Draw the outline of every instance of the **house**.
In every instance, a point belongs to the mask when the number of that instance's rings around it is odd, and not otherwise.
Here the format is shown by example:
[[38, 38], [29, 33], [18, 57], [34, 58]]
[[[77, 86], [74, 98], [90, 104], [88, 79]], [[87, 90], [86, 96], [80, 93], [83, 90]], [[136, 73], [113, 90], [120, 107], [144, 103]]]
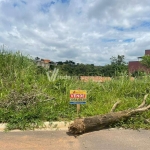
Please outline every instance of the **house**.
[[[131, 74], [137, 71], [138, 73], [138, 71], [142, 71], [148, 73], [150, 73], [150, 69], [143, 65], [141, 63], [139, 60], [140, 59], [143, 57], [138, 57], [138, 61], [130, 61], [128, 65], [128, 70], [130, 75]], [[145, 50], [145, 55], [150, 55], [150, 50]]]
[[50, 66], [53, 65], [58, 65], [56, 63], [48, 59], [41, 59], [38, 57], [36, 57], [35, 60], [36, 65], [39, 66], [40, 66], [46, 69], [50, 69]]

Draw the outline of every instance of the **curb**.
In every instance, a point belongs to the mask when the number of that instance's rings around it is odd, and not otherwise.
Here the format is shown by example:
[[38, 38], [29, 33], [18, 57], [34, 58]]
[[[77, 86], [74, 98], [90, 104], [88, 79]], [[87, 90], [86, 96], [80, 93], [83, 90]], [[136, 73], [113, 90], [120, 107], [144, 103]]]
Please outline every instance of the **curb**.
[[[55, 122], [44, 122], [43, 125], [38, 128], [36, 128], [32, 130], [29, 131], [49, 131], [64, 130], [68, 130], [68, 126], [72, 123], [74, 122], [72, 121], [69, 122], [65, 121], [59, 121]], [[8, 123], [3, 123], [1, 124], [0, 125], [0, 132], [4, 132], [6, 128], [7, 124]], [[10, 130], [10, 132], [22, 131], [23, 130], [16, 129], [14, 130]]]

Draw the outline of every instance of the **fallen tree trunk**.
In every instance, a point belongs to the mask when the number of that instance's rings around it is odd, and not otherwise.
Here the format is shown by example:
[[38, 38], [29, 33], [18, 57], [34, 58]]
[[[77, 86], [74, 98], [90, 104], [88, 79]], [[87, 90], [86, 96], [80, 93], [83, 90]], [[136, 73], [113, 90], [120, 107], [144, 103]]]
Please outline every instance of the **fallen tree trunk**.
[[126, 110], [117, 112], [114, 112], [115, 109], [120, 102], [115, 103], [111, 110], [111, 112], [107, 114], [103, 115], [99, 115], [85, 118], [77, 119], [69, 126], [69, 132], [73, 134], [82, 134], [82, 133], [91, 131], [105, 128], [111, 125], [112, 124], [122, 120], [123, 119], [127, 119], [132, 116], [138, 113], [140, 113], [146, 111], [150, 109], [150, 105], [146, 106], [145, 107], [146, 101], [146, 99], [148, 95], [145, 95], [142, 104], [140, 105], [135, 109]]

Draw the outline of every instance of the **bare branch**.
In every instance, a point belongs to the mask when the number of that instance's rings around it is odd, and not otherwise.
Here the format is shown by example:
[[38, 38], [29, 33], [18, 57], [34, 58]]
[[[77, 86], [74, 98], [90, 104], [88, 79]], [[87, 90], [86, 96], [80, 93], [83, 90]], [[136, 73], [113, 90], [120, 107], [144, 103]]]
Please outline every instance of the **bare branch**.
[[150, 109], [150, 105], [148, 105], [148, 106], [140, 108], [135, 109], [127, 113], [129, 114], [127, 115], [132, 114], [136, 114], [137, 113], [146, 111]]
[[150, 123], [150, 118], [148, 119], [143, 120], [146, 122], [144, 123]]
[[144, 98], [143, 102], [136, 108], [141, 108], [145, 106], [146, 102], [146, 99], [148, 95], [147, 93], [144, 97]]
[[38, 102], [43, 102], [50, 101], [55, 99], [53, 96], [52, 98], [41, 101]]
[[120, 103], [120, 101], [117, 101], [113, 106], [110, 112], [114, 112], [114, 111], [116, 108]]

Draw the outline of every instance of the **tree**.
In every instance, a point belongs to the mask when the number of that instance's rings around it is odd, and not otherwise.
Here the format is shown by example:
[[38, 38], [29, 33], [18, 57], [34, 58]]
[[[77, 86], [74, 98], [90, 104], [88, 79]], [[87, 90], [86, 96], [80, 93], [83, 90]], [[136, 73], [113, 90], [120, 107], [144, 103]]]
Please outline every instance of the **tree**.
[[57, 61], [58, 67], [63, 74], [79, 76], [83, 75], [86, 76], [107, 76], [111, 77], [114, 76], [119, 75], [123, 72], [127, 72], [127, 65], [125, 61], [123, 60], [125, 59], [124, 55], [119, 55], [116, 57], [111, 57], [111, 64], [110, 64], [103, 66], [95, 66], [94, 64], [90, 64], [76, 63], [70, 60], [66, 60], [65, 62], [59, 61], [58, 63]]
[[127, 64], [124, 59], [125, 59], [125, 56], [123, 55], [119, 55], [116, 57], [113, 56], [109, 59], [111, 60], [111, 64], [106, 65], [102, 67], [101, 68], [101, 74], [105, 76], [110, 76], [108, 77], [117, 76], [119, 75], [123, 72], [127, 72], [128, 66], [127, 68]]
[[109, 65], [109, 68], [111, 68], [111, 76], [114, 76], [119, 75], [123, 72], [127, 72], [127, 67], [128, 69], [127, 64], [125, 61], [125, 56], [123, 55], [119, 55], [116, 57], [112, 57], [110, 58], [111, 62], [111, 65]]
[[146, 55], [142, 57], [141, 63], [147, 67], [150, 68], [150, 55]]
[[115, 57], [114, 56], [110, 58], [112, 66], [113, 65], [125, 65], [127, 63], [124, 61], [125, 57], [124, 55], [117, 55], [119, 56]]

